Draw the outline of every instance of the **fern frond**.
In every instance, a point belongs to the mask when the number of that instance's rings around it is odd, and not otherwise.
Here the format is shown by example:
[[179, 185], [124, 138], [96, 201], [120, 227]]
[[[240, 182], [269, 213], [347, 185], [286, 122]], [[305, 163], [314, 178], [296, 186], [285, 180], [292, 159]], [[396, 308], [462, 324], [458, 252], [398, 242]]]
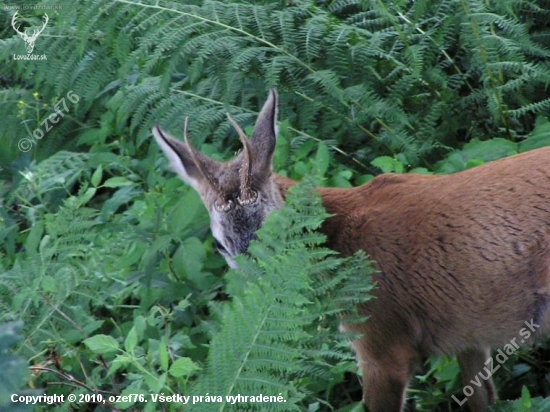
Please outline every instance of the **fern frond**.
[[[214, 335], [211, 343], [206, 372], [199, 380], [193, 390], [195, 396], [213, 393], [221, 396], [218, 404], [200, 404], [206, 410], [231, 410], [235, 408], [250, 410], [300, 410], [298, 405], [308, 394], [307, 388], [300, 384], [300, 377], [307, 376], [310, 381], [329, 378], [330, 359], [349, 359], [349, 352], [346, 356], [339, 350], [323, 350], [322, 343], [329, 335], [318, 331], [335, 326], [337, 316], [367, 300], [372, 287], [369, 281], [369, 267], [363, 255], [349, 260], [335, 257], [333, 252], [321, 247], [325, 239], [314, 232], [327, 216], [320, 205], [320, 199], [311, 186], [302, 184], [290, 190], [287, 206], [271, 215], [258, 233], [259, 241], [252, 243], [249, 249], [250, 258], [238, 258], [239, 270], [228, 273], [228, 292], [233, 300], [226, 305], [222, 314], [220, 331]], [[230, 402], [237, 394], [281, 395], [281, 401], [270, 403], [257, 403], [241, 400], [235, 405]], [[329, 317], [333, 322], [321, 327], [318, 322]]]

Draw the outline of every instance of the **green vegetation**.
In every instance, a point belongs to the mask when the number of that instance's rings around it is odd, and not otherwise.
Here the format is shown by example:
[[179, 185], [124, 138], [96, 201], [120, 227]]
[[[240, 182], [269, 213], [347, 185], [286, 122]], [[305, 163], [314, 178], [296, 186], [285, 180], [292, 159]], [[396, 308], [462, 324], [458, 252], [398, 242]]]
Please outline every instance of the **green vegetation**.
[[[545, 0], [265, 1], [261, 2], [132, 0], [71, 2], [41, 0], [42, 9], [19, 9], [20, 31], [40, 26], [45, 12], [50, 20], [36, 41], [33, 53], [48, 59], [29, 62], [16, 57], [26, 54], [25, 44], [10, 25], [15, 9], [0, 9], [0, 182], [0, 368], [10, 379], [0, 376], [0, 409], [21, 407], [7, 404], [15, 387], [26, 393], [101, 395], [143, 394], [232, 396], [239, 394], [282, 395], [286, 403], [254, 404], [258, 410], [355, 410], [361, 395], [352, 353], [336, 326], [343, 310], [369, 295], [367, 258], [361, 255], [345, 261], [322, 247], [322, 237], [315, 232], [325, 215], [308, 183], [295, 192], [287, 207], [273, 216], [252, 248], [253, 259], [240, 259], [241, 270], [229, 272], [222, 258], [214, 252], [206, 213], [197, 195], [169, 172], [149, 130], [157, 122], [180, 137], [185, 116], [189, 118], [190, 135], [196, 147], [216, 159], [229, 159], [241, 146], [225, 117], [227, 111], [249, 132], [270, 86], [279, 88], [280, 120], [275, 167], [279, 173], [299, 180], [307, 177], [326, 186], [350, 186], [364, 183], [380, 172], [451, 173], [519, 152], [550, 144], [550, 4]], [[522, 349], [495, 374], [502, 399], [517, 399], [494, 407], [494, 411], [548, 411], [548, 402], [537, 397], [550, 395], [549, 344]], [[451, 359], [429, 359], [407, 394], [416, 411], [456, 411], [460, 408], [450, 397], [461, 393], [457, 363]], [[180, 403], [142, 403], [139, 398], [99, 406], [93, 401], [58, 405], [56, 410], [181, 410]], [[234, 404], [202, 403], [200, 409], [237, 410]], [[252, 411], [254, 403], [239, 405]]]

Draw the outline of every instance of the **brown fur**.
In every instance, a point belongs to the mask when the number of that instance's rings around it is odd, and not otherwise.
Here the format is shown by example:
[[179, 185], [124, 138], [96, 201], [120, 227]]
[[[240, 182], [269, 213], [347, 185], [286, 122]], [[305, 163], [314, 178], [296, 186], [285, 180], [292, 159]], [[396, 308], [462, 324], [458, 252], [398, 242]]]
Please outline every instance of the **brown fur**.
[[[412, 371], [422, 358], [431, 355], [458, 354], [465, 386], [484, 367], [491, 348], [497, 348], [509, 342], [529, 320], [547, 327], [549, 318], [548, 304], [550, 283], [549, 265], [550, 261], [550, 148], [544, 148], [494, 162], [453, 175], [381, 175], [363, 186], [351, 189], [319, 188], [325, 208], [334, 216], [325, 223], [323, 231], [328, 237], [329, 247], [348, 256], [361, 248], [377, 263], [375, 299], [363, 305], [362, 311], [372, 317], [354, 330], [363, 334], [363, 340], [352, 343], [363, 367], [365, 401], [371, 412], [401, 411], [402, 395]], [[478, 388], [468, 401], [473, 412], [480, 411], [497, 397], [489, 379], [484, 388]], [[293, 183], [283, 178], [275, 177], [283, 190]]]
[[[321, 228], [327, 236], [329, 247], [347, 256], [362, 249], [375, 261], [378, 272], [373, 277], [377, 285], [376, 298], [362, 305], [359, 310], [370, 317], [364, 324], [343, 327], [362, 334], [362, 338], [352, 342], [363, 374], [364, 402], [369, 412], [402, 412], [409, 378], [424, 357], [435, 355], [457, 355], [464, 386], [486, 367], [491, 348], [497, 348], [517, 338], [526, 321], [540, 325], [537, 335], [547, 328], [550, 320], [548, 305], [550, 294], [550, 148], [543, 148], [451, 175], [439, 176], [415, 175], [381, 175], [364, 185], [353, 189], [319, 188], [324, 206], [333, 215]], [[272, 90], [258, 117], [250, 143], [243, 140], [247, 153], [228, 163], [218, 163], [194, 151], [187, 140], [184, 145], [155, 125], [153, 134], [180, 177], [199, 192], [211, 216], [211, 226], [217, 247], [231, 265], [236, 254], [245, 253], [254, 234], [271, 211], [281, 207], [286, 189], [296, 182], [271, 173], [271, 164], [276, 136], [277, 93]], [[487, 378], [467, 400], [472, 412], [479, 412], [497, 399], [492, 380]], [[242, 140], [246, 138], [243, 131], [234, 124]], [[241, 201], [245, 190], [249, 201]]]

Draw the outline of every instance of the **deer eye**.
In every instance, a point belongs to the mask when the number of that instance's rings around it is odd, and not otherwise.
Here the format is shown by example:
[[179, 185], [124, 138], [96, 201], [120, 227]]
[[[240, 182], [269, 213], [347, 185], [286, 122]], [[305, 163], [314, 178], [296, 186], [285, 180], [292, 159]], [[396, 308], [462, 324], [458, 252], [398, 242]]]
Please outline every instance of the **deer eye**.
[[248, 206], [256, 203], [257, 202], [259, 197], [257, 192], [255, 190], [249, 189], [243, 197], [243, 193], [237, 198], [237, 202], [242, 206]]
[[225, 247], [215, 238], [214, 237], [213, 247], [220, 253], [229, 255], [229, 254]]
[[227, 212], [233, 208], [234, 204], [232, 200], [228, 200], [224, 202], [222, 202], [218, 199], [219, 200], [216, 200], [214, 204], [214, 208], [219, 212], [223, 213]]

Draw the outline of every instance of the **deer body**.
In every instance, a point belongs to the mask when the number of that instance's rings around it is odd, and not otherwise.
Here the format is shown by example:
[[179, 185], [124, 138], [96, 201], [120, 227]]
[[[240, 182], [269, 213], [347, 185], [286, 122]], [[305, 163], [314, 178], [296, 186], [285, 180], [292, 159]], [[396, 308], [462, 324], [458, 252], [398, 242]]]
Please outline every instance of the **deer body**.
[[[362, 337], [352, 343], [363, 373], [364, 404], [369, 412], [400, 412], [403, 408], [407, 384], [414, 370], [426, 356], [457, 354], [464, 385], [485, 369], [491, 348], [498, 348], [516, 338], [520, 344], [519, 332], [530, 320], [540, 333], [549, 325], [550, 270], [550, 147], [493, 162], [453, 175], [436, 176], [418, 175], [381, 175], [364, 185], [353, 189], [318, 188], [325, 207], [333, 216], [322, 225], [329, 247], [347, 256], [362, 249], [375, 261], [379, 272], [373, 277], [379, 287], [372, 293], [377, 297], [361, 305], [360, 311], [370, 317], [365, 323], [342, 328], [361, 333]], [[180, 176], [200, 193], [211, 216], [211, 227], [220, 250], [231, 265], [233, 256], [244, 252], [268, 213], [282, 205], [286, 189], [295, 182], [271, 173], [271, 162], [276, 136], [276, 94], [273, 89], [258, 119], [251, 139], [247, 140], [240, 128], [233, 122], [245, 147], [244, 152], [231, 162], [219, 165], [204, 157], [189, 145], [174, 140], [156, 126], [153, 133]], [[467, 401], [472, 412], [478, 412], [496, 400], [496, 392], [489, 376]]]

